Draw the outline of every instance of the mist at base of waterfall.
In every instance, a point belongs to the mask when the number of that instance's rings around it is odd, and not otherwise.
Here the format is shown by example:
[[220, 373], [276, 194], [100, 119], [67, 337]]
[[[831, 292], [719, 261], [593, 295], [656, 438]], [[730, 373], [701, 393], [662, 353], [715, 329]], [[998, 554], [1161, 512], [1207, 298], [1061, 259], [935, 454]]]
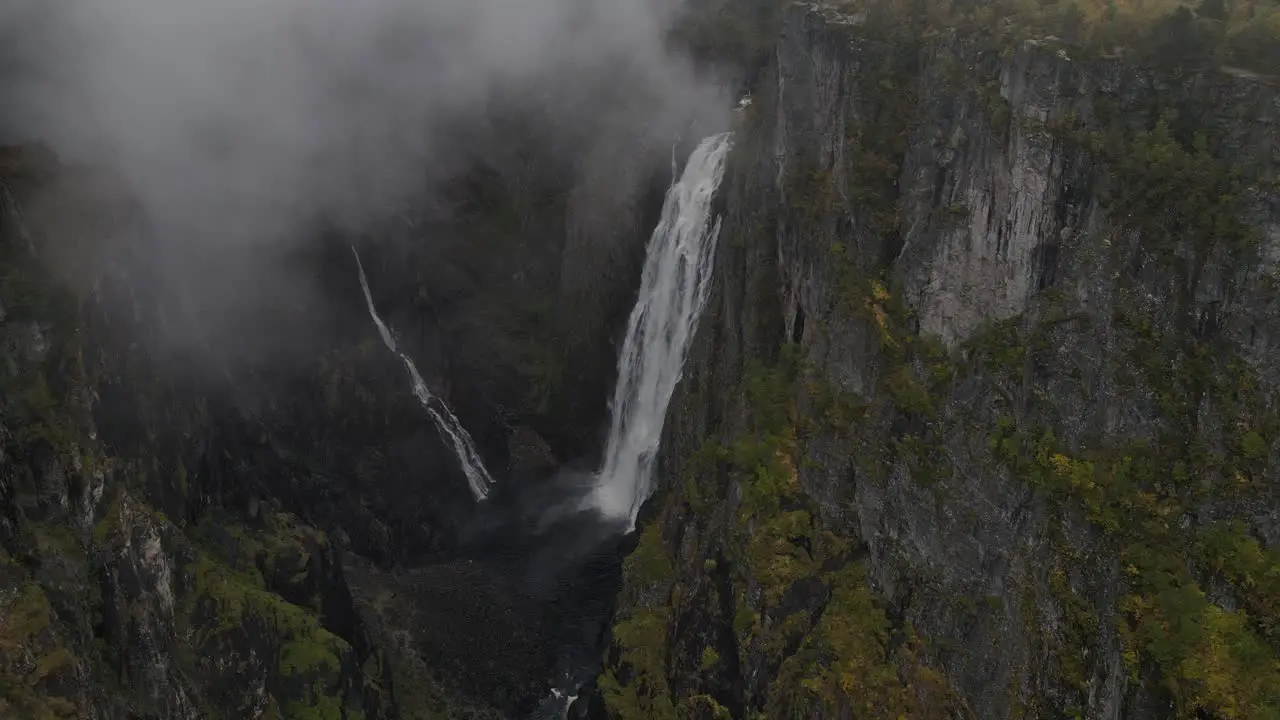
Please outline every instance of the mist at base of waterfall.
[[532, 477], [513, 477], [497, 485], [470, 525], [461, 532], [459, 554], [508, 579], [543, 605], [550, 616], [551, 646], [547, 649], [555, 658], [553, 673], [541, 701], [525, 709], [526, 720], [561, 720], [572, 697], [594, 682], [600, 668], [616, 595], [620, 587], [627, 528], [625, 521], [604, 515], [588, 502], [596, 484], [596, 472], [585, 464], [573, 464]]
[[[666, 412], [709, 294], [720, 220], [713, 216], [712, 201], [721, 181], [732, 135], [725, 133], [702, 140], [667, 193], [661, 217], [648, 242], [641, 283], [618, 362], [618, 377], [611, 404], [611, 423], [601, 466], [578, 463], [540, 472], [517, 473], [499, 483], [472, 483], [480, 502], [459, 535], [458, 560], [461, 571], [481, 573], [474, 582], [499, 581], [520, 597], [511, 599], [531, 609], [529, 625], [505, 620], [504, 631], [529, 631], [547, 643], [537, 654], [548, 676], [541, 698], [521, 702], [520, 717], [530, 720], [561, 720], [572, 705], [574, 718], [586, 713], [573, 699], [589, 690], [600, 670], [622, 572], [622, 557], [636, 539], [632, 534], [640, 508], [650, 495]], [[398, 353], [393, 336], [377, 315], [361, 269], [361, 279], [372, 317], [387, 346]], [[463, 467], [482, 466], [461, 443], [453, 443]], [[466, 615], [465, 599], [455, 594], [445, 603], [462, 617]], [[426, 392], [408, 358], [404, 358], [416, 382]], [[435, 398], [419, 395], [426, 407]]]

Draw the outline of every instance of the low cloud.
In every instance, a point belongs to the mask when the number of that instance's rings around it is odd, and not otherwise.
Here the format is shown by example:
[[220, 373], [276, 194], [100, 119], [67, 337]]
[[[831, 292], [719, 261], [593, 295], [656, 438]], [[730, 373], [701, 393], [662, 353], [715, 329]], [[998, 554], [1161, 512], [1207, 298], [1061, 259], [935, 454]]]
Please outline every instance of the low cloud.
[[[0, 134], [40, 137], [68, 160], [112, 168], [141, 206], [152, 233], [168, 254], [178, 258], [227, 249], [248, 256], [302, 243], [321, 219], [355, 228], [388, 215], [396, 205], [420, 197], [464, 162], [455, 131], [483, 121], [495, 106], [528, 110], [597, 183], [608, 165], [644, 165], [664, 157], [671, 140], [698, 122], [714, 125], [723, 103], [714, 87], [697, 79], [691, 65], [665, 45], [665, 31], [677, 6], [666, 0], [76, 0], [10, 0], [0, 12], [0, 87], [11, 102]], [[190, 292], [213, 292], [227, 285], [180, 278]], [[269, 282], [276, 268], [256, 268], [250, 283]]]

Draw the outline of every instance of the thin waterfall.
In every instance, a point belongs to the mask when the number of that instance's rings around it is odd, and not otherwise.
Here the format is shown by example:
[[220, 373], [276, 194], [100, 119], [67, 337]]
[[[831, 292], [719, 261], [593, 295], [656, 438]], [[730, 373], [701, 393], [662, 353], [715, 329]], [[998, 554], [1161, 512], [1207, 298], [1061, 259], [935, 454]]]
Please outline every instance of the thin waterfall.
[[471, 437], [443, 400], [432, 394], [409, 356], [400, 350], [393, 334], [377, 313], [359, 255], [353, 245], [352, 250], [356, 258], [360, 281], [371, 317], [384, 343], [403, 363], [410, 377], [412, 390], [447, 442], [452, 446], [473, 494], [477, 500], [485, 500], [494, 481], [484, 465]]
[[720, 228], [720, 217], [711, 218], [713, 198], [723, 176], [725, 161], [732, 142], [730, 132], [705, 138], [692, 154], [681, 177], [667, 192], [661, 218], [649, 241], [638, 300], [630, 316], [627, 333], [618, 364], [618, 378], [611, 404], [612, 421], [603, 463], [594, 492], [594, 504], [605, 516], [627, 521], [632, 530], [640, 508], [651, 492], [653, 471], [668, 406], [710, 290], [714, 256]]

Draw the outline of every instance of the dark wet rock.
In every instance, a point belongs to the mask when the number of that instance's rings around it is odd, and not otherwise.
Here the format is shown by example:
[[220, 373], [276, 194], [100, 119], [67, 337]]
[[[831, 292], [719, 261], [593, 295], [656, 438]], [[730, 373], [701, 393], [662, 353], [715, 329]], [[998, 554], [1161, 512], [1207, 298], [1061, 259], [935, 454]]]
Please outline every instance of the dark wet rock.
[[[591, 628], [553, 592], [601, 537], [559, 543], [570, 557], [530, 559], [547, 573], [526, 573], [506, 559], [489, 565], [473, 543], [477, 527], [528, 525], [514, 499], [491, 520], [473, 500], [455, 458], [412, 393], [402, 365], [379, 343], [357, 281], [348, 237], [327, 237], [280, 260], [315, 276], [319, 292], [298, 299], [282, 288], [261, 288], [262, 314], [249, 320], [209, 307], [173, 303], [163, 257], [116, 180], [7, 151], [0, 153], [0, 176], [13, 199], [0, 210], [0, 557], [11, 574], [0, 591], [0, 637], [14, 636], [0, 651], [0, 681], [19, 683], [0, 697], [0, 715], [131, 717], [319, 717], [510, 716], [532, 708], [559, 674], [557, 650], [586, 632], [598, 643], [607, 607], [591, 610]], [[527, 196], [511, 197], [529, 206], [515, 226], [491, 227], [488, 215], [427, 210], [409, 234], [362, 246], [377, 304], [435, 391], [453, 406], [501, 482], [539, 488], [559, 462], [594, 445], [605, 401], [569, 408], [581, 396], [560, 391], [581, 378], [605, 386], [614, 365], [607, 321], [563, 344], [556, 339], [578, 316], [556, 308], [566, 207]], [[500, 177], [462, 178], [451, 191], [460, 209], [495, 202], [492, 192], [560, 192], [575, 182], [571, 169], [549, 161]], [[597, 247], [617, 282], [578, 291], [578, 302], [604, 313], [626, 312], [634, 283], [626, 276], [637, 253]], [[207, 276], [233, 272], [241, 257], [205, 257]], [[618, 230], [618, 242], [644, 242], [640, 226]], [[459, 244], [422, 242], [444, 227]], [[350, 584], [337, 552], [354, 557]], [[575, 261], [588, 272], [592, 261], [586, 252]]]
[[[943, 27], [924, 34], [905, 18], [799, 3], [786, 10], [781, 40], [739, 125], [719, 203], [724, 214], [715, 289], [668, 416], [659, 493], [645, 509], [642, 538], [625, 566], [611, 649], [599, 682], [610, 717], [858, 717], [1050, 717], [1142, 718], [1275, 712], [1280, 676], [1228, 655], [1275, 656], [1274, 608], [1248, 590], [1275, 561], [1275, 423], [1277, 365], [1265, 352], [1274, 316], [1278, 91], [1273, 84], [1211, 69], [1164, 68], [1148, 58], [1102, 57], [1046, 39], [1026, 41]], [[1213, 617], [1243, 629], [1202, 635], [1235, 649], [1218, 655], [1168, 628], [1213, 625]], [[1237, 551], [1261, 558], [1224, 593], [1217, 565]], [[1198, 669], [1211, 654], [1248, 682], [1221, 687]], [[1187, 202], [1209, 186], [1214, 200]]]

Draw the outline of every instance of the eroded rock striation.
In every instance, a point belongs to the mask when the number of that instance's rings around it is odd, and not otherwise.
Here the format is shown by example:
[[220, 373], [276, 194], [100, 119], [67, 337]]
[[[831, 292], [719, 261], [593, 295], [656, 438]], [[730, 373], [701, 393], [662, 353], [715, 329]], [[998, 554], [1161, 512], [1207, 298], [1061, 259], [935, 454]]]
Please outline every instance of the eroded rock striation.
[[1276, 366], [1272, 356], [1280, 233], [1280, 90], [1264, 77], [1122, 53], [1101, 54], [1060, 40], [933, 26], [868, 2], [859, 7], [789, 6], [778, 45], [743, 118], [721, 195], [724, 217], [715, 289], [669, 418], [659, 493], [647, 509], [637, 549], [627, 561], [599, 703], [612, 717], [790, 718], [891, 717], [1266, 718], [1280, 707], [1277, 622]]

